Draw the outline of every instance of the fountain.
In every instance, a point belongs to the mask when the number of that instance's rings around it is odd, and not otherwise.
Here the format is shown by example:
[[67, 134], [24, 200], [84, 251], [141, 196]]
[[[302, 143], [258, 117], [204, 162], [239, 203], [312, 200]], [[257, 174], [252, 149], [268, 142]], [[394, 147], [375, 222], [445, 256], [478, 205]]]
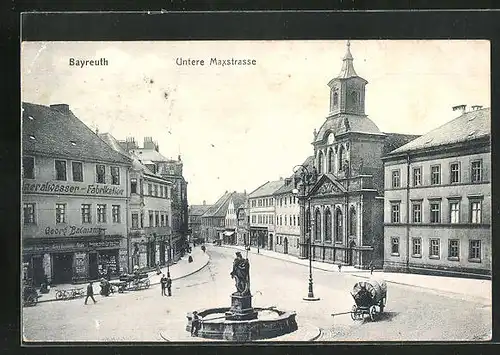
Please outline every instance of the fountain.
[[244, 259], [239, 251], [233, 264], [233, 270], [230, 275], [235, 279], [236, 291], [231, 296], [231, 307], [213, 308], [195, 311], [187, 315], [188, 321], [186, 331], [190, 332], [196, 336], [209, 339], [221, 339], [231, 341], [248, 341], [273, 338], [287, 334], [297, 330], [297, 324], [295, 319], [296, 313], [279, 310], [275, 307], [257, 308], [252, 307], [252, 296], [250, 290], [249, 263], [248, 258]]

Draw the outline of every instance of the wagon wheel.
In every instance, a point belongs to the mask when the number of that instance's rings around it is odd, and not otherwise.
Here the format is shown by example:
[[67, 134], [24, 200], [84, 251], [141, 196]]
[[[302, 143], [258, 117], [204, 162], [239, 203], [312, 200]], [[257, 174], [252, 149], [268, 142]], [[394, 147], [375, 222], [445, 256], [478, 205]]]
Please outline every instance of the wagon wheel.
[[380, 309], [380, 313], [382, 313], [384, 311], [385, 303], [385, 298], [381, 300], [379, 304]]
[[358, 315], [357, 310], [357, 306], [355, 305], [353, 305], [352, 309], [350, 315], [351, 313], [351, 316], [352, 320], [356, 320]]
[[150, 287], [150, 281], [148, 278], [145, 282], [145, 287], [148, 288]]
[[370, 305], [369, 312], [370, 318], [373, 322], [375, 320], [377, 312], [376, 307], [377, 306], [372, 305], [371, 307]]
[[64, 298], [63, 292], [59, 290], [60, 291], [57, 291], [55, 296], [57, 300], [60, 300]]

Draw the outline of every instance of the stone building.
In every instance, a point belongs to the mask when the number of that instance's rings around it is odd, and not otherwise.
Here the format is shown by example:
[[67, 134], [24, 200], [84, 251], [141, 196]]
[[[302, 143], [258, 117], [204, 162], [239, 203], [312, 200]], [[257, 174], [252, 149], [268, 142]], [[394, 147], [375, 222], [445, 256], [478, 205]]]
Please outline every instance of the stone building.
[[246, 200], [246, 193], [228, 192], [227, 190], [222, 197], [203, 214], [201, 218], [202, 222], [202, 235], [206, 242], [226, 243], [235, 244], [236, 242], [236, 209]]
[[128, 138], [124, 141], [119, 141], [119, 144], [128, 152], [137, 156], [141, 163], [147, 167], [153, 174], [159, 174], [162, 178], [171, 182], [171, 196], [170, 194], [172, 217], [170, 223], [172, 237], [169, 241], [170, 249], [173, 251], [175, 259], [179, 258], [187, 243], [188, 229], [188, 212], [187, 189], [187, 183], [183, 176], [183, 165], [180, 154], [177, 160], [169, 159], [162, 155], [159, 151], [159, 145], [151, 139], [153, 137], [144, 137], [143, 148], [139, 147], [133, 138]]
[[249, 194], [248, 199], [250, 222], [250, 244], [255, 247], [263, 248], [271, 250], [274, 250], [275, 226], [275, 220], [276, 216], [275, 209], [275, 199], [273, 195], [277, 190], [283, 186], [285, 180], [281, 179], [276, 181], [268, 181]]
[[[362, 268], [372, 263], [381, 266], [383, 259], [383, 209], [384, 171], [382, 157], [387, 150], [393, 149], [417, 137], [415, 136], [383, 133], [365, 113], [365, 87], [368, 82], [357, 74], [353, 65], [353, 59], [348, 42], [340, 73], [328, 83], [330, 91], [329, 113], [319, 130], [314, 132], [312, 144], [314, 148], [314, 163], [319, 177], [307, 196], [312, 208], [307, 212], [311, 215], [312, 255], [313, 260], [351, 265]], [[308, 257], [308, 244], [305, 236], [299, 243], [300, 250], [299, 257]]]
[[22, 103], [22, 228], [21, 233], [23, 262], [28, 264], [28, 276], [38, 285], [45, 277], [53, 284], [69, 283], [89, 279], [96, 279], [110, 271], [113, 276], [127, 269], [128, 254], [127, 245], [127, 202], [129, 195], [129, 178], [130, 158], [113, 150], [72, 113], [68, 105], [64, 104], [45, 106], [28, 103]]
[[[300, 217], [300, 212], [299, 199], [296, 190], [294, 194], [296, 173], [290, 177], [285, 179], [284, 185], [273, 194], [275, 200], [276, 226], [275, 230], [276, 234], [275, 246], [274, 250], [281, 253], [299, 256], [300, 252], [299, 246], [300, 240], [300, 226], [301, 222]], [[302, 165], [311, 170], [314, 162], [314, 156], [306, 158]]]
[[[116, 151], [131, 158], [132, 162], [129, 185], [130, 196], [127, 214], [128, 221], [129, 251], [130, 258], [129, 269], [137, 266], [142, 269], [147, 268], [153, 268], [157, 265], [165, 265], [179, 254], [175, 249], [175, 245], [171, 241], [172, 236], [171, 229], [172, 214], [171, 201], [171, 182], [144, 165], [135, 154], [127, 152], [111, 134], [105, 133], [99, 135], [108, 145]], [[131, 145], [135, 144], [134, 140], [128, 140]]]
[[473, 105], [473, 111], [465, 112], [465, 104], [454, 108], [460, 108], [464, 111], [459, 117], [407, 144], [392, 151], [384, 157], [385, 167], [385, 252], [384, 269], [392, 271], [405, 271], [421, 273], [434, 273], [447, 275], [491, 277], [491, 179], [491, 109]]
[[205, 200], [202, 205], [190, 205], [188, 209], [188, 227], [191, 237], [192, 241], [199, 243], [203, 242], [202, 229], [202, 215], [207, 212], [211, 205], [207, 205]]

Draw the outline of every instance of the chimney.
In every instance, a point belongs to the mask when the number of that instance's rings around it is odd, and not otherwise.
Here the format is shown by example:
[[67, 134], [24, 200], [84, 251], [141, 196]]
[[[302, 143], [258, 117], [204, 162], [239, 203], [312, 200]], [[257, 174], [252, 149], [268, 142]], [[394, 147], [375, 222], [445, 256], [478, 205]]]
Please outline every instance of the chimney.
[[473, 105], [471, 106], [473, 111], [479, 110], [484, 106], [480, 105]]
[[466, 105], [463, 104], [461, 105], [454, 106], [452, 107], [453, 111], [460, 110], [461, 110], [462, 114], [464, 114], [466, 110]]
[[49, 106], [51, 107], [51, 108], [62, 113], [68, 113], [70, 112], [68, 104], [53, 104]]
[[151, 149], [156, 150], [156, 144], [153, 142], [152, 137], [144, 137], [144, 149]]

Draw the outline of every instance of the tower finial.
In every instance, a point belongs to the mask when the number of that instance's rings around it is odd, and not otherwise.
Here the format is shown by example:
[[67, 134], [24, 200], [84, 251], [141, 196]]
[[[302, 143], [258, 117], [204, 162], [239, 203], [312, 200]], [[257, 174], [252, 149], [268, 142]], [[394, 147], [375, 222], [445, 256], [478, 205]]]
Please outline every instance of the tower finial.
[[350, 40], [347, 40], [347, 46], [349, 50], [350, 44]]
[[341, 78], [347, 78], [355, 76], [357, 76], [357, 74], [354, 69], [353, 64], [353, 57], [350, 51], [350, 40], [347, 40], [346, 47], [347, 45], [346, 53], [343, 59], [343, 65], [340, 73], [338, 77]]

